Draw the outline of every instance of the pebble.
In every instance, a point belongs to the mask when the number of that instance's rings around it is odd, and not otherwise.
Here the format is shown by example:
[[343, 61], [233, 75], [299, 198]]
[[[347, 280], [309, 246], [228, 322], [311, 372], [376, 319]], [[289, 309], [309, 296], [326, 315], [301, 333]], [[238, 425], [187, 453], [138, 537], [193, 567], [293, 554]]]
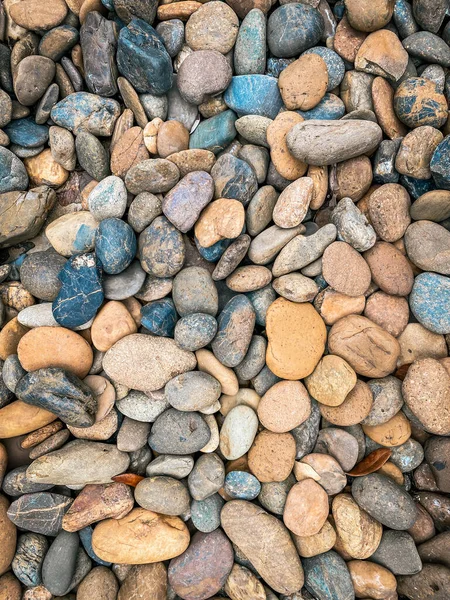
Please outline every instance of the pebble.
[[245, 455], [251, 447], [256, 435], [258, 426], [258, 420], [255, 412], [249, 406], [243, 405], [238, 405], [232, 408], [226, 416], [220, 432], [220, 452], [229, 460], [235, 460]]
[[115, 123], [119, 115], [119, 104], [114, 100], [105, 98], [85, 92], [77, 92], [68, 96], [59, 102], [52, 108], [51, 117], [56, 124], [69, 130], [76, 134], [80, 131], [87, 131], [93, 135], [100, 136], [108, 136], [112, 134]]
[[231, 109], [240, 117], [247, 115], [257, 115], [271, 119], [274, 119], [282, 107], [283, 102], [276, 79], [266, 75], [254, 74], [249, 75], [241, 75], [232, 77], [231, 83], [226, 90], [223, 97], [226, 104]]
[[433, 333], [444, 334], [450, 332], [450, 326], [445, 309], [448, 294], [449, 284], [449, 279], [442, 275], [425, 272], [417, 276], [414, 283], [410, 298], [410, 303], [411, 309], [419, 322]]
[[[260, 74], [264, 74], [266, 59], [266, 21], [265, 14], [259, 6], [249, 11], [246, 15], [241, 24], [237, 38], [234, 53], [234, 67], [237, 75]], [[237, 6], [234, 10], [238, 10]]]
[[[149, 444], [152, 449], [160, 454], [168, 453], [173, 454], [190, 454], [198, 451], [205, 446], [211, 436], [210, 430], [203, 418], [199, 413], [178, 411], [174, 408], [170, 408], [160, 415], [156, 420], [152, 428], [149, 440]], [[180, 431], [184, 431], [184, 436], [180, 435]]]
[[198, 219], [202, 210], [206, 207], [213, 197], [214, 189], [214, 182], [210, 175], [203, 171], [195, 171], [186, 175], [165, 197], [162, 204], [162, 209], [164, 214], [172, 224], [184, 233], [188, 231], [194, 226]]
[[[267, 35], [269, 48], [272, 54], [277, 57], [290, 57], [295, 56], [312, 47], [319, 41], [322, 36], [324, 25], [323, 19], [317, 9], [309, 5], [293, 6], [286, 4], [276, 9], [269, 17]], [[288, 38], [282, 35], [286, 28], [288, 23], [293, 34]]]
[[175, 479], [165, 476], [154, 476], [143, 480], [139, 482], [135, 489], [135, 498], [137, 503], [143, 508], [166, 515], [180, 515], [189, 511], [189, 494], [185, 486]]
[[68, 589], [75, 571], [75, 567], [79, 542], [78, 534], [61, 531], [52, 543], [44, 559], [42, 567], [42, 577], [44, 585], [51, 593], [60, 595], [65, 593]]
[[49, 492], [38, 492], [36, 493], [26, 494], [12, 502], [8, 510], [8, 518], [17, 526], [32, 532], [52, 536], [56, 536], [62, 527], [62, 519], [72, 502], [72, 498], [65, 496]]
[[[429, 79], [418, 77], [410, 77], [402, 82], [396, 90], [394, 98], [394, 110], [399, 119], [406, 125], [411, 128], [415, 128], [421, 126], [428, 126], [439, 128], [445, 123], [448, 113], [444, 95], [436, 89], [436, 84]], [[431, 109], [427, 109], [426, 106], [430, 101], [432, 102]]]
[[418, 553], [413, 539], [407, 532], [401, 531], [384, 531], [380, 544], [374, 554], [370, 557], [372, 561], [382, 565], [390, 570], [396, 575], [410, 575], [422, 571], [422, 562]]

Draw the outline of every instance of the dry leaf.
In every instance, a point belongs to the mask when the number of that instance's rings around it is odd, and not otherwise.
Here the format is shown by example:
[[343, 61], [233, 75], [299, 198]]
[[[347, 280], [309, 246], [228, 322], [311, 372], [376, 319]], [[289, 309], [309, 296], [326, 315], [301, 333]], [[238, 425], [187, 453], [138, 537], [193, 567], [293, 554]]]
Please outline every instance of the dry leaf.
[[377, 471], [379, 469], [388, 461], [392, 453], [390, 449], [386, 448], [381, 448], [376, 450], [375, 450], [368, 455], [360, 462], [355, 466], [353, 470], [346, 474], [354, 477], [364, 476]]
[[142, 476], [131, 473], [127, 473], [119, 475], [112, 477], [112, 478], [115, 482], [122, 483], [123, 483], [132, 487], [136, 487], [138, 483], [144, 479], [144, 477]]

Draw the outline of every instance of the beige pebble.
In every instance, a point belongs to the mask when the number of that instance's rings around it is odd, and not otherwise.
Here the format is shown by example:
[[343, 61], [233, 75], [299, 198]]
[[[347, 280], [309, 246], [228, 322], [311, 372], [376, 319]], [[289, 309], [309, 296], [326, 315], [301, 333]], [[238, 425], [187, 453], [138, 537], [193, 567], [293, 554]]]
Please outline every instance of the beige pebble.
[[311, 375], [305, 379], [305, 384], [312, 397], [322, 404], [332, 407], [341, 405], [357, 383], [356, 373], [348, 363], [342, 358], [332, 354], [328, 354], [322, 358]]
[[207, 248], [224, 238], [231, 239], [238, 237], [242, 230], [245, 220], [245, 209], [240, 201], [232, 199], [221, 198], [210, 203], [202, 212], [195, 226], [195, 235], [200, 245]]
[[257, 412], [260, 423], [268, 430], [277, 433], [284, 433], [290, 431], [302, 423], [310, 416], [311, 410], [311, 404], [309, 396], [303, 384], [298, 381], [280, 381], [273, 385], [262, 397], [257, 408]]

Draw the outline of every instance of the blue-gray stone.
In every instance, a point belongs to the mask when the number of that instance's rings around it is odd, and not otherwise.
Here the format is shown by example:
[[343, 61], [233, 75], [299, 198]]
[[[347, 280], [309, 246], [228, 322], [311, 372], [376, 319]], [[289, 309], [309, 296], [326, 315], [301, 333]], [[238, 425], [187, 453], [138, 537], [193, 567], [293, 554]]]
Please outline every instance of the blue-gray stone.
[[4, 129], [9, 137], [11, 142], [26, 148], [34, 148], [44, 145], [48, 140], [49, 134], [49, 130], [48, 126], [40, 125], [36, 124], [33, 118], [24, 118], [11, 121]]
[[317, 46], [306, 51], [302, 54], [309, 54], [313, 53], [318, 55], [323, 59], [326, 64], [328, 73], [328, 82], [327, 91], [331, 91], [340, 84], [345, 74], [345, 65], [343, 59], [334, 51], [324, 46]]
[[84, 76], [88, 89], [93, 93], [108, 97], [116, 94], [118, 90], [117, 85], [117, 79], [118, 73], [115, 59], [114, 58], [117, 46], [117, 37], [115, 24], [111, 21], [105, 18], [98, 11], [92, 11], [87, 14], [84, 22], [80, 30], [80, 41], [85, 72]]
[[127, 24], [135, 17], [142, 19], [149, 24], [152, 25], [155, 19], [157, 11], [158, 0], [107, 0], [113, 3], [115, 11], [123, 24], [123, 25]]
[[22, 367], [17, 354], [10, 354], [5, 360], [2, 365], [0, 381], [0, 406], [4, 406], [6, 396], [8, 404], [13, 396], [7, 391], [14, 393], [18, 382], [27, 372]]
[[436, 273], [426, 272], [418, 275], [415, 279], [414, 284], [409, 299], [410, 306], [414, 315], [423, 326], [434, 333], [442, 334], [446, 334], [450, 333], [450, 278]]
[[281, 72], [295, 60], [294, 58], [278, 58], [272, 57], [267, 60], [267, 69], [266, 74], [273, 77], [278, 78]]
[[419, 28], [415, 20], [413, 15], [411, 3], [406, 0], [396, 0], [394, 7], [393, 20], [398, 30], [399, 36], [402, 39], [407, 37], [417, 32]]
[[141, 308], [141, 325], [144, 327], [154, 335], [166, 337], [173, 337], [177, 319], [177, 315], [173, 301], [168, 298], [162, 298], [164, 299], [154, 301], [147, 304]]
[[72, 373], [59, 368], [50, 367], [27, 373], [18, 383], [16, 387], [16, 394], [25, 403], [39, 407], [54, 413], [64, 422], [75, 427], [90, 427], [95, 421], [95, 415], [97, 407], [97, 402], [90, 387]]
[[209, 262], [217, 262], [221, 257], [227, 248], [233, 241], [230, 239], [226, 239], [220, 240], [211, 246], [206, 248], [200, 245], [197, 238], [195, 236], [195, 243], [198, 250], [202, 258], [203, 258]]
[[272, 372], [266, 364], [263, 369], [259, 372], [257, 376], [251, 380], [253, 386], [258, 395], [262, 396], [276, 383], [281, 380], [281, 379]]
[[255, 322], [255, 312], [249, 299], [244, 294], [239, 294], [229, 300], [220, 314], [218, 318], [218, 330], [216, 336], [211, 345], [213, 351], [216, 357], [224, 365], [230, 367], [235, 367], [244, 359], [251, 341]]
[[139, 254], [142, 268], [148, 273], [157, 277], [171, 277], [180, 271], [183, 265], [185, 257], [185, 245], [182, 234], [163, 216], [159, 216], [140, 234], [139, 241]]
[[258, 181], [254, 170], [247, 162], [228, 153], [221, 156], [216, 162], [211, 171], [211, 175], [214, 180], [215, 194], [215, 198], [226, 198], [238, 200], [245, 206], [247, 205], [258, 190]]
[[271, 284], [265, 287], [246, 294], [252, 303], [256, 316], [256, 323], [264, 328], [266, 324], [266, 315], [268, 308], [275, 300], [277, 296], [275, 291]]
[[259, 494], [261, 490], [261, 485], [257, 478], [253, 475], [244, 471], [231, 471], [225, 476], [224, 489], [225, 493], [234, 499], [251, 500], [255, 499]]
[[446, 122], [448, 115], [448, 109], [447, 102], [444, 95], [440, 93], [433, 82], [423, 77], [409, 77], [402, 82], [397, 89], [394, 98], [394, 109], [396, 114], [401, 121], [411, 128], [428, 125], [439, 129]]
[[115, 100], [84, 92], [77, 92], [67, 96], [53, 107], [51, 111], [51, 118], [55, 124], [70, 130], [76, 134], [80, 131], [87, 131], [96, 136], [111, 136], [113, 132], [115, 123], [121, 112], [119, 103]]
[[131, 226], [122, 220], [117, 218], [109, 218], [101, 221], [96, 231], [95, 238], [95, 252], [104, 272], [110, 274], [114, 275], [122, 272], [130, 265], [136, 254], [137, 246], [136, 236]]
[[324, 31], [324, 21], [322, 16], [318, 10], [307, 4], [291, 3], [279, 7], [270, 16], [268, 22], [268, 42], [269, 48], [273, 55], [277, 57], [290, 57], [297, 56], [306, 50], [314, 46], [320, 41]]
[[237, 75], [258, 74], [264, 74], [266, 65], [266, 30], [267, 24], [265, 15], [260, 9], [255, 8], [248, 13], [242, 22], [238, 34], [234, 50], [234, 60], [235, 72]]
[[35, 533], [25, 533], [19, 536], [16, 552], [11, 566], [15, 575], [23, 585], [30, 587], [39, 586], [42, 582], [42, 565], [49, 546], [48, 542], [45, 536]]
[[275, 78], [265, 75], [243, 75], [233, 77], [231, 83], [225, 92], [223, 98], [228, 107], [232, 109], [241, 117], [247, 115], [259, 115], [274, 119], [282, 108], [283, 103], [278, 86], [278, 82]]
[[345, 112], [345, 106], [342, 100], [337, 96], [330, 93], [326, 93], [320, 102], [313, 108], [307, 111], [296, 110], [304, 119], [331, 120], [337, 120], [344, 116]]
[[211, 532], [220, 527], [220, 513], [225, 501], [216, 493], [202, 501], [193, 500], [191, 504], [191, 519], [196, 529], [202, 532], [207, 533]]
[[305, 575], [305, 588], [318, 600], [354, 600], [355, 596], [355, 592], [350, 574], [346, 564], [340, 555], [331, 550], [310, 558], [302, 559]]
[[430, 167], [433, 178], [438, 188], [450, 189], [450, 136], [446, 136], [442, 142], [437, 146], [431, 158]]
[[235, 126], [235, 122], [238, 118], [232, 110], [228, 110], [201, 122], [190, 137], [189, 146], [190, 149], [205, 149], [217, 154], [226, 148], [235, 138], [237, 134]]
[[36, 483], [29, 480], [26, 475], [26, 471], [29, 465], [24, 465], [8, 471], [3, 480], [2, 487], [3, 492], [9, 496], [14, 497], [46, 491], [54, 487], [53, 484]]
[[380, 184], [391, 183], [398, 183], [399, 179], [399, 174], [395, 168], [395, 161], [399, 145], [399, 140], [383, 140], [377, 150], [373, 162], [373, 181]]
[[163, 40], [155, 30], [147, 23], [141, 19], [132, 19], [128, 26], [123, 28], [120, 32], [118, 40], [117, 61], [119, 72], [130, 81], [134, 88], [140, 93], [149, 93], [159, 95], [165, 94], [172, 87], [172, 61], [164, 45]]
[[70, 497], [60, 494], [44, 492], [31, 493], [25, 494], [10, 504], [8, 511], [8, 518], [18, 527], [36, 533], [41, 533], [48, 536], [56, 536], [62, 528], [62, 522], [63, 518], [73, 501]]
[[400, 179], [399, 183], [406, 188], [411, 197], [415, 200], [425, 193], [432, 190], [436, 189], [436, 185], [433, 179], [423, 180], [404, 175], [400, 175]]
[[81, 542], [86, 552], [92, 560], [93, 559], [98, 565], [109, 567], [112, 563], [104, 561], [97, 556], [94, 551], [92, 545], [92, 539], [93, 529], [91, 526], [87, 526], [78, 532]]
[[39, 44], [38, 54], [45, 56], [57, 62], [79, 41], [79, 32], [75, 27], [63, 24], [50, 30], [43, 35]]
[[409, 36], [403, 40], [402, 44], [410, 56], [420, 59], [429, 63], [438, 64], [444, 67], [450, 67], [450, 49], [446, 42], [436, 35], [427, 31], [420, 31]]
[[28, 175], [24, 165], [18, 157], [5, 147], [0, 146], [0, 193], [3, 193], [13, 191], [26, 190], [28, 186]]
[[86, 323], [94, 317], [102, 303], [104, 298], [102, 287], [100, 265], [93, 253], [85, 253], [70, 258], [61, 271], [59, 276], [62, 286], [52, 306], [53, 315], [56, 321], [64, 327], [73, 328]]
[[150, 448], [159, 454], [167, 454], [186, 455], [196, 453], [207, 444], [211, 436], [211, 432], [208, 425], [199, 412], [179, 411], [173, 408], [170, 408], [159, 415], [153, 424], [148, 441]]
[[193, 171], [186, 175], [167, 193], [162, 202], [162, 209], [164, 214], [171, 223], [184, 233], [188, 232], [196, 223], [201, 212], [213, 198], [214, 192], [214, 183], [210, 174], [204, 171]]
[[203, 313], [193, 313], [182, 318], [177, 322], [174, 333], [174, 338], [179, 347], [185, 350], [191, 351], [195, 351], [208, 345], [215, 337], [217, 330], [217, 320], [211, 315]]
[[110, 174], [110, 166], [109, 155], [102, 143], [97, 137], [86, 131], [80, 131], [76, 137], [75, 146], [77, 158], [80, 165], [91, 177], [97, 181], [101, 181]]
[[389, 460], [399, 468], [403, 473], [412, 471], [418, 467], [422, 462], [424, 458], [424, 450], [421, 444], [412, 438], [409, 438], [404, 444], [391, 448], [392, 453]]
[[170, 57], [173, 58], [180, 52], [184, 42], [184, 23], [179, 19], [173, 19], [161, 22], [157, 25], [156, 30], [163, 40], [166, 49]]
[[63, 595], [69, 589], [72, 578], [75, 573], [78, 550], [80, 541], [78, 533], [62, 530], [57, 536], [51, 545], [44, 559], [42, 567], [42, 578], [44, 586], [52, 594], [58, 596]]
[[247, 381], [252, 379], [257, 376], [264, 366], [265, 362], [267, 342], [263, 336], [257, 335], [253, 335], [248, 351], [242, 362], [234, 369], [239, 379], [243, 381]]
[[117, 275], [105, 275], [103, 279], [103, 286], [105, 298], [109, 300], [123, 300], [137, 294], [142, 287], [146, 277], [146, 273], [142, 268], [139, 261], [136, 260], [131, 263], [129, 267]]

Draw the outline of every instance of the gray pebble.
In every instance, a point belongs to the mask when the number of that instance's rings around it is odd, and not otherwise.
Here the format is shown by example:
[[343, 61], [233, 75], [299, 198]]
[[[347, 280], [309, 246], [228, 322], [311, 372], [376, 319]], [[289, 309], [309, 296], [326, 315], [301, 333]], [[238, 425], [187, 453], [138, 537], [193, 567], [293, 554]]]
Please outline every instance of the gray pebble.
[[246, 354], [241, 363], [235, 367], [235, 371], [239, 379], [243, 381], [247, 381], [255, 378], [265, 365], [265, 359], [267, 342], [264, 337], [257, 335], [253, 335], [253, 336]]
[[219, 494], [214, 494], [201, 501], [193, 500], [191, 504], [191, 520], [197, 530], [206, 533], [212, 532], [220, 526], [220, 512], [225, 502]]
[[207, 424], [199, 413], [195, 412], [183, 412], [170, 408], [158, 417], [154, 423], [149, 438], [149, 446], [156, 452], [160, 454], [178, 454], [185, 455], [197, 452], [206, 445], [211, 436], [211, 432]]
[[217, 492], [224, 485], [225, 475], [225, 468], [224, 464], [217, 454], [212, 453], [210, 454], [203, 454], [196, 462], [193, 469], [188, 477], [188, 484], [190, 493], [194, 500], [204, 500]]
[[205, 268], [199, 267], [188, 267], [179, 272], [175, 277], [173, 284], [172, 296], [178, 314], [182, 317], [194, 313], [203, 313], [215, 316], [218, 310], [218, 296], [216, 287], [210, 273]]
[[217, 321], [213, 316], [202, 313], [193, 313], [180, 319], [175, 326], [174, 338], [180, 348], [191, 351], [195, 351], [206, 346], [212, 341], [216, 334], [217, 330]]
[[385, 530], [380, 543], [374, 554], [370, 557], [370, 561], [380, 564], [387, 568], [395, 575], [409, 575], [420, 572], [422, 568], [422, 562], [418, 553], [413, 539], [410, 534], [404, 531]]
[[192, 456], [160, 455], [149, 464], [146, 469], [146, 474], [149, 476], [163, 475], [172, 477], [176, 479], [183, 479], [189, 475], [194, 466], [194, 460]]
[[154, 476], [146, 479], [139, 482], [135, 489], [135, 498], [137, 503], [144, 508], [162, 514], [175, 516], [183, 514], [189, 510], [190, 499], [188, 491], [183, 483], [171, 477], [163, 476]]
[[2, 379], [7, 388], [12, 392], [15, 392], [16, 386], [19, 380], [24, 376], [25, 376], [26, 372], [22, 367], [17, 354], [10, 354], [5, 360], [3, 364], [2, 371]]
[[135, 390], [131, 390], [127, 396], [117, 401], [117, 407], [120, 412], [131, 419], [147, 423], [152, 423], [170, 406], [166, 399], [162, 390], [149, 393], [148, 395], [143, 392]]
[[42, 568], [42, 578], [44, 586], [54, 595], [59, 596], [65, 594], [69, 587], [76, 568], [77, 553], [79, 546], [79, 538], [78, 533], [69, 532], [62, 530], [57, 536], [50, 547], [45, 557]]
[[338, 203], [331, 215], [331, 220], [337, 229], [338, 239], [346, 242], [359, 252], [365, 251], [372, 247], [376, 241], [376, 233], [372, 226], [368, 221], [366, 217], [353, 202], [350, 198], [343, 198]]
[[128, 417], [125, 417], [117, 435], [117, 446], [119, 450], [126, 452], [134, 452], [146, 445], [148, 436], [150, 431], [150, 423], [135, 420]]

